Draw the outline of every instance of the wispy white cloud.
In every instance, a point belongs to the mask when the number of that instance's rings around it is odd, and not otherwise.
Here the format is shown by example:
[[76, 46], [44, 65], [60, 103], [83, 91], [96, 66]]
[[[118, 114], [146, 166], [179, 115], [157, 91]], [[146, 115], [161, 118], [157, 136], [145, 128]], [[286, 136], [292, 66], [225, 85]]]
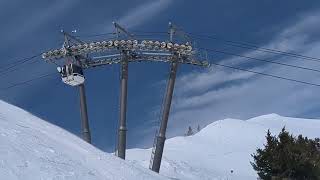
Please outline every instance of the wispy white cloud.
[[[223, 71], [217, 71], [214, 67], [209, 69], [209, 71], [203, 72], [193, 72], [185, 75], [179, 78], [178, 77], [176, 93], [178, 96], [183, 95], [186, 93], [195, 93], [204, 92], [216, 85], [229, 81], [233, 81], [237, 80], [246, 79], [250, 77], [254, 76], [254, 74], [247, 72], [241, 72], [235, 71], [231, 72]], [[192, 83], [190, 83], [190, 79], [192, 79]]]
[[[10, 40], [10, 42], [13, 42], [25, 35], [25, 33], [31, 32], [40, 26], [47, 22], [49, 22], [54, 18], [61, 15], [69, 9], [73, 7], [77, 1], [73, 0], [69, 0], [67, 1], [57, 1], [53, 3], [47, 4], [49, 5], [45, 8], [36, 11], [30, 12], [29, 16], [25, 18], [23, 18], [23, 21], [14, 23], [15, 27], [10, 26], [4, 28], [8, 28], [9, 29], [5, 31], [3, 31], [9, 33], [4, 35], [2, 39], [3, 41]], [[19, 26], [16, 25], [19, 24]]]
[[159, 13], [163, 12], [163, 10], [167, 9], [169, 5], [174, 1], [172, 0], [157, 0], [153, 1], [148, 1], [147, 3], [140, 5], [137, 7], [128, 12], [127, 14], [118, 20], [119, 23], [124, 24], [129, 28], [132, 28], [142, 24], [143, 23], [155, 17], [153, 16], [159, 15]]
[[[311, 14], [305, 15], [295, 24], [291, 26], [284, 29], [266, 44], [261, 46], [260, 48], [281, 50], [290, 52], [291, 51], [300, 52], [304, 51], [309, 48], [311, 44], [306, 43], [309, 39], [311, 34], [318, 29], [317, 25], [319, 22], [318, 18], [320, 13], [319, 12]], [[249, 50], [241, 55], [245, 56], [259, 58], [270, 58], [276, 56], [277, 54], [264, 53], [260, 51]], [[241, 57], [233, 57], [224, 60], [224, 63], [229, 63], [234, 65], [241, 64], [245, 59]]]
[[[123, 25], [127, 28], [133, 28], [138, 26], [150, 20], [151, 20], [162, 12], [169, 7], [170, 4], [174, 2], [173, 0], [151, 0], [153, 1], [149, 1], [145, 2], [130, 10], [124, 15], [115, 21], [122, 25]], [[107, 31], [111, 31], [113, 28], [111, 25], [107, 27]]]
[[[284, 115], [293, 116], [300, 115], [320, 105], [319, 99], [316, 95], [320, 88], [265, 77], [244, 72], [217, 67], [213, 67], [213, 71], [203, 72], [193, 72], [179, 77], [177, 81], [174, 102], [172, 112], [170, 117], [169, 134], [174, 135], [181, 134], [190, 125], [196, 126], [198, 124], [205, 125], [216, 120], [229, 117], [234, 118], [242, 118], [244, 119], [263, 114], [272, 113], [278, 113]], [[294, 51], [303, 54], [315, 57], [320, 57], [320, 42], [313, 39], [313, 32], [319, 31], [320, 13], [304, 15], [298, 22], [284, 29], [269, 42], [262, 47], [266, 48], [279, 49], [286, 51]], [[256, 67], [254, 70], [320, 84], [319, 78], [320, 74], [281, 66], [267, 64], [262, 66]], [[291, 57], [278, 56], [253, 50], [244, 53], [243, 55], [259, 58], [273, 58], [273, 60], [281, 62], [283, 61], [297, 65], [318, 68], [320, 64], [308, 61], [295, 59]], [[238, 66], [245, 62], [240, 58], [228, 58], [221, 62]], [[240, 80], [242, 83], [229, 83]], [[229, 84], [225, 86], [219, 86], [225, 83]]]

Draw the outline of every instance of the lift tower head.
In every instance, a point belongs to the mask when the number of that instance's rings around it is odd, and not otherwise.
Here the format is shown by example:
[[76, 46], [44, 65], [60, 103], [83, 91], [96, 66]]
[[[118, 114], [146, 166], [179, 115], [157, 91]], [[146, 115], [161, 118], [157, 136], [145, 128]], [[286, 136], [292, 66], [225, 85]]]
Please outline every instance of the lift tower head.
[[[84, 91], [84, 85], [85, 79], [82, 71], [91, 68], [108, 65], [117, 64], [121, 64], [121, 79], [120, 102], [118, 149], [118, 156], [124, 159], [126, 146], [126, 117], [127, 95], [128, 67], [128, 63], [139, 62], [161, 62], [170, 63], [171, 68], [170, 73], [169, 82], [166, 95], [160, 130], [157, 140], [156, 152], [154, 158], [152, 170], [159, 172], [165, 139], [165, 135], [170, 109], [176, 74], [178, 64], [188, 64], [203, 67], [208, 67], [209, 63], [205, 60], [198, 60], [194, 49], [190, 41], [183, 43], [173, 42], [173, 34], [183, 35], [184, 39], [188, 37], [182, 31], [170, 23], [170, 41], [162, 41], [146, 39], [142, 40], [136, 38], [117, 23], [113, 23], [117, 32], [117, 37], [111, 40], [105, 40], [89, 42], [85, 42], [63, 31], [65, 38], [65, 42], [62, 48], [51, 50], [42, 54], [42, 58], [50, 62], [55, 62], [61, 59], [66, 59], [65, 65], [59, 69], [63, 82], [70, 85], [79, 86], [81, 97], [81, 111], [83, 130], [83, 134], [90, 135], [87, 117], [86, 105]], [[126, 35], [124, 38], [119, 36], [121, 32]], [[89, 142], [91, 138], [83, 137]], [[73, 43], [68, 42], [73, 41]]]

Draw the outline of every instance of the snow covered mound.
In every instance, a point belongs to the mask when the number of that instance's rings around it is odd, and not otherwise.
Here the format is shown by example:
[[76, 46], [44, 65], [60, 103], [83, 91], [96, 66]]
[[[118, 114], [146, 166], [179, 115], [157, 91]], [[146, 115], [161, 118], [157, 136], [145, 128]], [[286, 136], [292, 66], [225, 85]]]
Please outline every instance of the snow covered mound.
[[[166, 141], [164, 155], [160, 171], [160, 174], [176, 179], [181, 179], [185, 180], [190, 179], [196, 180], [213, 179], [257, 180], [257, 176], [250, 164], [252, 160], [251, 154], [255, 152], [256, 148], [262, 147], [265, 142], [266, 131], [270, 129], [273, 134], [278, 134], [284, 126], [290, 132], [296, 135], [301, 134], [310, 138], [320, 137], [320, 120], [303, 119], [284, 117], [274, 114], [270, 114], [247, 120], [228, 119], [217, 121], [209, 125], [193, 136], [185, 137], [175, 137]], [[128, 153], [128, 158], [133, 161], [142, 165], [148, 168], [151, 153], [151, 149], [131, 149]]]
[[105, 153], [86, 143], [77, 137], [60, 128], [46, 122], [18, 108], [1, 101], [0, 102], [0, 180], [61, 180], [65, 179], [72, 180], [111, 180], [128, 179], [132, 180], [139, 179], [166, 179], [158, 175], [147, 169], [122, 160], [112, 155]]

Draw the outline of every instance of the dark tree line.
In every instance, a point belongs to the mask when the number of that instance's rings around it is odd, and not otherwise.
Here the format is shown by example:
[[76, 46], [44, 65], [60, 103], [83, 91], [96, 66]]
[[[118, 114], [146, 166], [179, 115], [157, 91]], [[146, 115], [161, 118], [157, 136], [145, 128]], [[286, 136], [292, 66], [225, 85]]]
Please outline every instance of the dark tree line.
[[257, 149], [256, 153], [252, 154], [254, 161], [250, 163], [257, 172], [259, 177], [264, 180], [279, 179], [309, 180], [320, 180], [320, 145], [319, 138], [313, 139], [309, 139], [300, 135], [297, 138], [287, 132], [284, 127], [278, 136], [273, 136], [269, 130], [268, 131], [266, 137], [267, 142], [262, 149]]
[[[183, 135], [186, 136], [190, 136], [195, 134], [195, 133], [192, 128], [193, 127], [189, 126], [187, 132]], [[201, 130], [200, 125], [198, 125], [196, 131], [196, 133], [200, 131]]]

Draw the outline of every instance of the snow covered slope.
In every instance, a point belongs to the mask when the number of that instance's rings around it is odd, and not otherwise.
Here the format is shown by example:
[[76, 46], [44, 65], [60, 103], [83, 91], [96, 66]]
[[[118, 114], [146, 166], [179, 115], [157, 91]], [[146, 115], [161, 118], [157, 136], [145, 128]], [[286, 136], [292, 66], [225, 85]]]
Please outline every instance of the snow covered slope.
[[[149, 165], [151, 149], [134, 149], [128, 150], [128, 158], [131, 162], [121, 160], [109, 154], [105, 153], [86, 143], [77, 137], [18, 108], [0, 101], [0, 179], [11, 180], [37, 180], [43, 179], [47, 180], [62, 179], [74, 180], [83, 179], [89, 180], [128, 179], [132, 180], [139, 179], [166, 179], [156, 174], [147, 169]], [[252, 154], [257, 147], [262, 147], [264, 142], [267, 129], [271, 130], [273, 134], [278, 134], [283, 126], [295, 135], [302, 134], [311, 138], [320, 137], [320, 120], [301, 119], [284, 117], [274, 114], [270, 114], [246, 120], [226, 119], [212, 123], [193, 136], [185, 137], [177, 137], [167, 140], [160, 174], [175, 179], [191, 180], [220, 179], [253, 180], [257, 177], [250, 164]]]
[[109, 154], [103, 152], [86, 143], [77, 137], [60, 128], [46, 122], [18, 108], [1, 101], [0, 102], [0, 180], [61, 180], [65, 179], [72, 180], [111, 180], [128, 179], [132, 180], [139, 179], [166, 179], [149, 170], [134, 164], [126, 162]]
[[[215, 179], [256, 180], [256, 174], [249, 163], [252, 161], [250, 154], [254, 153], [257, 147], [262, 147], [264, 142], [267, 129], [270, 129], [273, 134], [278, 134], [284, 125], [292, 133], [297, 135], [302, 134], [311, 138], [320, 137], [320, 120], [301, 119], [284, 117], [274, 114], [270, 114], [247, 120], [228, 119], [217, 121], [209, 125], [193, 136], [185, 137], [175, 137], [166, 141], [164, 156], [160, 172], [160, 174], [176, 179], [197, 179], [201, 180], [208, 179]], [[149, 149], [133, 149], [128, 151], [128, 158], [134, 162], [142, 165], [148, 168], [151, 150]]]

